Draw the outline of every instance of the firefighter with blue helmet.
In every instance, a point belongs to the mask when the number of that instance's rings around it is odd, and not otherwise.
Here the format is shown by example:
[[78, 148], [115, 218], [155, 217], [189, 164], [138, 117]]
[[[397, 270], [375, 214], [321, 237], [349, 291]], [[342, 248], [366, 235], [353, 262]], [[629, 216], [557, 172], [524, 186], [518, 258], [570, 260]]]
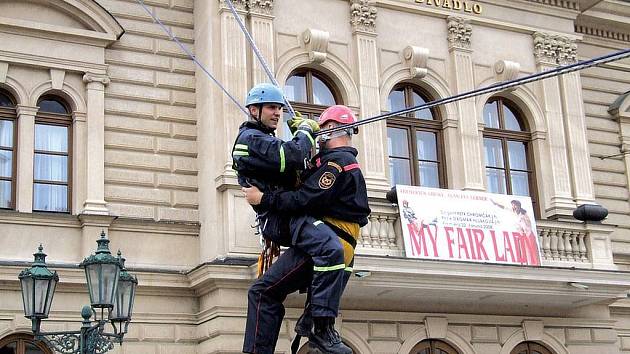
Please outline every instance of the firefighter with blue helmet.
[[[284, 315], [283, 301], [286, 295], [299, 289], [310, 288], [313, 298], [322, 299], [328, 298], [331, 288], [341, 288], [343, 281], [343, 248], [333, 230], [325, 225], [317, 227], [315, 219], [298, 210], [287, 212], [270, 211], [254, 206], [262, 235], [265, 239], [265, 249], [259, 259], [259, 277], [250, 288], [248, 295], [248, 312], [243, 352], [250, 353], [273, 353]], [[281, 90], [267, 83], [254, 86], [248, 95], [246, 105], [252, 119], [242, 124], [232, 151], [233, 166], [238, 175], [239, 184], [244, 187], [254, 186], [266, 193], [295, 190], [298, 169], [303, 170], [314, 142], [313, 133], [320, 129], [316, 121], [302, 118], [298, 115], [291, 120], [291, 126], [295, 132], [292, 140], [284, 141], [274, 136], [284, 105], [284, 100]], [[303, 263], [293, 271], [300, 278], [289, 281], [289, 277], [276, 277], [287, 269], [282, 265], [293, 263], [297, 258]], [[313, 278], [313, 260], [331, 270]], [[275, 263], [271, 264], [270, 255], [279, 254], [278, 245], [291, 247], [281, 255]], [[338, 309], [338, 296], [333, 296], [329, 308]], [[275, 290], [282, 289], [279, 293], [264, 290], [270, 283]], [[340, 345], [333, 343], [332, 353], [347, 353], [347, 351], [333, 351]], [[295, 225], [310, 225], [299, 228]]]
[[[309, 311], [299, 320], [296, 330], [300, 336], [307, 328], [311, 348], [322, 353], [351, 354], [352, 350], [344, 344], [334, 327], [335, 319], [338, 314], [340, 298], [349, 278], [354, 258], [354, 251], [361, 226], [367, 225], [367, 217], [370, 213], [365, 182], [356, 159], [357, 150], [350, 146], [354, 128], [320, 136], [320, 152], [311, 161], [311, 166], [302, 176], [303, 183], [296, 191], [278, 190], [264, 192], [255, 187], [243, 188], [248, 202], [261, 210], [284, 213], [305, 213], [309, 217], [291, 218], [290, 225], [295, 247], [286, 251], [262, 278], [255, 283], [250, 290], [250, 306], [252, 299], [261, 312], [268, 312], [270, 308], [281, 308], [284, 298], [304, 283], [310, 273], [313, 278], [309, 298]], [[344, 106], [334, 106], [324, 111], [319, 120], [320, 126], [328, 128], [357, 121], [352, 111]], [[340, 245], [342, 250], [322, 257], [312, 256], [300, 250], [312, 248], [314, 242], [322, 242], [321, 238], [330, 236], [329, 230], [333, 230], [333, 236], [325, 242]], [[325, 231], [318, 241], [301, 235], [316, 234], [320, 230]], [[310, 332], [310, 322], [307, 318], [312, 316], [314, 331]], [[324, 282], [328, 284], [319, 291], [314, 290]]]

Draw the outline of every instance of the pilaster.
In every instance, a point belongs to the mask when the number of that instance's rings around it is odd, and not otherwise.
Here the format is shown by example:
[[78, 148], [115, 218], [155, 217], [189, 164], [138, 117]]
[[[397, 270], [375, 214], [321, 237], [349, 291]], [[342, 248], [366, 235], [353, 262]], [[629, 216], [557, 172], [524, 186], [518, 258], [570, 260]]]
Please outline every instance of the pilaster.
[[86, 198], [83, 204], [82, 214], [105, 215], [109, 214], [104, 197], [104, 91], [105, 87], [110, 81], [108, 76], [100, 74], [87, 73], [83, 76], [83, 80], [86, 84], [87, 92], [86, 143], [86, 168], [85, 172], [86, 188]]
[[[352, 0], [350, 8], [354, 47], [357, 72], [356, 72], [360, 98], [360, 117], [373, 117], [381, 113], [379, 90], [379, 76], [378, 55], [376, 39], [376, 20], [377, 10], [372, 1], [366, 0]], [[382, 121], [362, 126], [360, 130], [360, 142], [356, 145], [360, 152], [359, 157], [368, 188], [369, 193], [385, 193], [390, 187], [386, 177], [387, 155], [385, 148], [386, 121]], [[384, 142], [380, 144], [370, 144], [366, 142]]]
[[[545, 183], [548, 198], [545, 202], [545, 207], [543, 211], [546, 216], [552, 218], [557, 218], [565, 216], [570, 216], [576, 205], [572, 198], [567, 151], [567, 142], [565, 132], [560, 82], [558, 78], [550, 78], [537, 82], [539, 98], [542, 103], [545, 117], [547, 123], [549, 155], [548, 176], [538, 183]], [[558, 63], [558, 41], [556, 37], [545, 33], [538, 32], [533, 35], [534, 39], [534, 53], [538, 71], [542, 72], [556, 67]]]
[[16, 191], [16, 210], [20, 212], [28, 213], [32, 212], [33, 198], [33, 170], [34, 148], [34, 128], [35, 116], [39, 108], [22, 105], [18, 105], [16, 110], [18, 118], [17, 124], [19, 148], [17, 150], [17, 173], [16, 177], [17, 182]]
[[[463, 171], [463, 176], [459, 176], [458, 180], [463, 181], [463, 186], [454, 186], [466, 190], [485, 190], [484, 183], [484, 160], [481, 148], [481, 134], [478, 124], [475, 100], [472, 98], [458, 101], [458, 116], [461, 144], [461, 165], [451, 167]], [[451, 69], [453, 74], [452, 80], [453, 90], [455, 94], [473, 90], [475, 87], [471, 45], [472, 27], [469, 21], [459, 17], [451, 16], [447, 18], [448, 39]]]
[[[262, 56], [269, 66], [272, 73], [274, 72], [275, 62], [274, 37], [273, 18], [274, 20], [273, 12], [274, 0], [248, 0], [248, 9], [250, 17], [250, 22], [251, 34]], [[270, 81], [266, 73], [261, 64], [255, 56], [252, 50], [247, 51], [252, 54], [253, 80], [253, 84]]]
[[[575, 201], [577, 205], [592, 203], [595, 201], [589, 150], [588, 145], [587, 129], [584, 112], [581, 79], [579, 72], [572, 72], [559, 77], [562, 92], [564, 115], [565, 130], [567, 137], [567, 141], [571, 175], [572, 179], [573, 195]], [[577, 62], [577, 46], [575, 42], [566, 38], [558, 38], [558, 58], [559, 64], [564, 65], [572, 64]]]

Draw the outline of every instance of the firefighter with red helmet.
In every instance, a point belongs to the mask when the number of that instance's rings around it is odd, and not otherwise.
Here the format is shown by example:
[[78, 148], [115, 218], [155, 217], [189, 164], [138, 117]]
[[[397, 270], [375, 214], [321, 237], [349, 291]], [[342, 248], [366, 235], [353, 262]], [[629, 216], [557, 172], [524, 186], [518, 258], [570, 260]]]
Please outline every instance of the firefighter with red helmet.
[[[277, 313], [272, 309], [283, 309], [282, 302], [289, 293], [299, 289], [312, 274], [309, 311], [314, 323], [314, 332], [309, 334], [309, 344], [323, 353], [349, 354], [353, 351], [345, 345], [334, 328], [335, 319], [338, 314], [340, 298], [351, 273], [355, 247], [359, 234], [360, 227], [365, 225], [370, 212], [365, 181], [356, 159], [357, 150], [350, 146], [355, 129], [349, 128], [337, 132], [321, 135], [319, 141], [320, 151], [311, 161], [312, 167], [302, 175], [303, 183], [297, 191], [277, 191], [261, 192], [257, 187], [243, 188], [249, 203], [261, 209], [291, 214], [300, 213], [310, 216], [290, 218], [290, 227], [295, 247], [288, 249], [250, 289], [250, 309], [253, 305], [261, 313]], [[332, 106], [323, 112], [319, 120], [320, 128], [330, 128], [355, 122], [356, 118], [351, 110], [344, 106]], [[309, 250], [322, 245], [331, 245], [330, 250], [342, 250], [321, 256], [309, 256]], [[271, 322], [266, 325], [277, 325], [276, 321]], [[329, 237], [331, 229], [335, 237]]]

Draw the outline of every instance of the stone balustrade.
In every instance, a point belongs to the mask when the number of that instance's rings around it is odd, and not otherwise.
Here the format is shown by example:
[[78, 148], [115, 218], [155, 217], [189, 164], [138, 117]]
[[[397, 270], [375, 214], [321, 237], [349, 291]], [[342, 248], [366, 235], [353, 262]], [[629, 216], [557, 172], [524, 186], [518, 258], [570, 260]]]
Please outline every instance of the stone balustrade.
[[590, 263], [588, 256], [589, 253], [587, 241], [588, 233], [583, 229], [570, 228], [566, 226], [561, 227], [549, 225], [540, 222], [537, 226], [539, 237], [539, 242], [541, 250], [541, 255], [544, 261], [559, 261], [585, 263]]

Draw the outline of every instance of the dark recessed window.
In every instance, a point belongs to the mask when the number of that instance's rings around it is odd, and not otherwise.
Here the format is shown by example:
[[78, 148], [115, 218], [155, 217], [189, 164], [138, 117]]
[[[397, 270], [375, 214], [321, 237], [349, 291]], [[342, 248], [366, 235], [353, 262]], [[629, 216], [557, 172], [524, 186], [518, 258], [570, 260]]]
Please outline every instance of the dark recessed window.
[[523, 342], [514, 348], [509, 354], [553, 354], [553, 352], [544, 346], [540, 344], [533, 342]]
[[442, 341], [436, 340], [424, 340], [416, 345], [411, 351], [410, 354], [460, 354], [457, 350], [448, 344]]
[[39, 109], [35, 123], [35, 136], [33, 202], [33, 210], [55, 212], [69, 212], [71, 190], [70, 186], [71, 172], [71, 126], [72, 118], [66, 102], [56, 97], [47, 97], [40, 100]]
[[[441, 131], [442, 125], [437, 111], [427, 109], [391, 118], [387, 120], [388, 132], [388, 148], [390, 175], [392, 184], [414, 185], [437, 188], [446, 188], [445, 169], [443, 156], [442, 137]], [[423, 104], [430, 101], [429, 95], [418, 87], [408, 84], [398, 85], [390, 94], [388, 102], [390, 111], [398, 111]]]

